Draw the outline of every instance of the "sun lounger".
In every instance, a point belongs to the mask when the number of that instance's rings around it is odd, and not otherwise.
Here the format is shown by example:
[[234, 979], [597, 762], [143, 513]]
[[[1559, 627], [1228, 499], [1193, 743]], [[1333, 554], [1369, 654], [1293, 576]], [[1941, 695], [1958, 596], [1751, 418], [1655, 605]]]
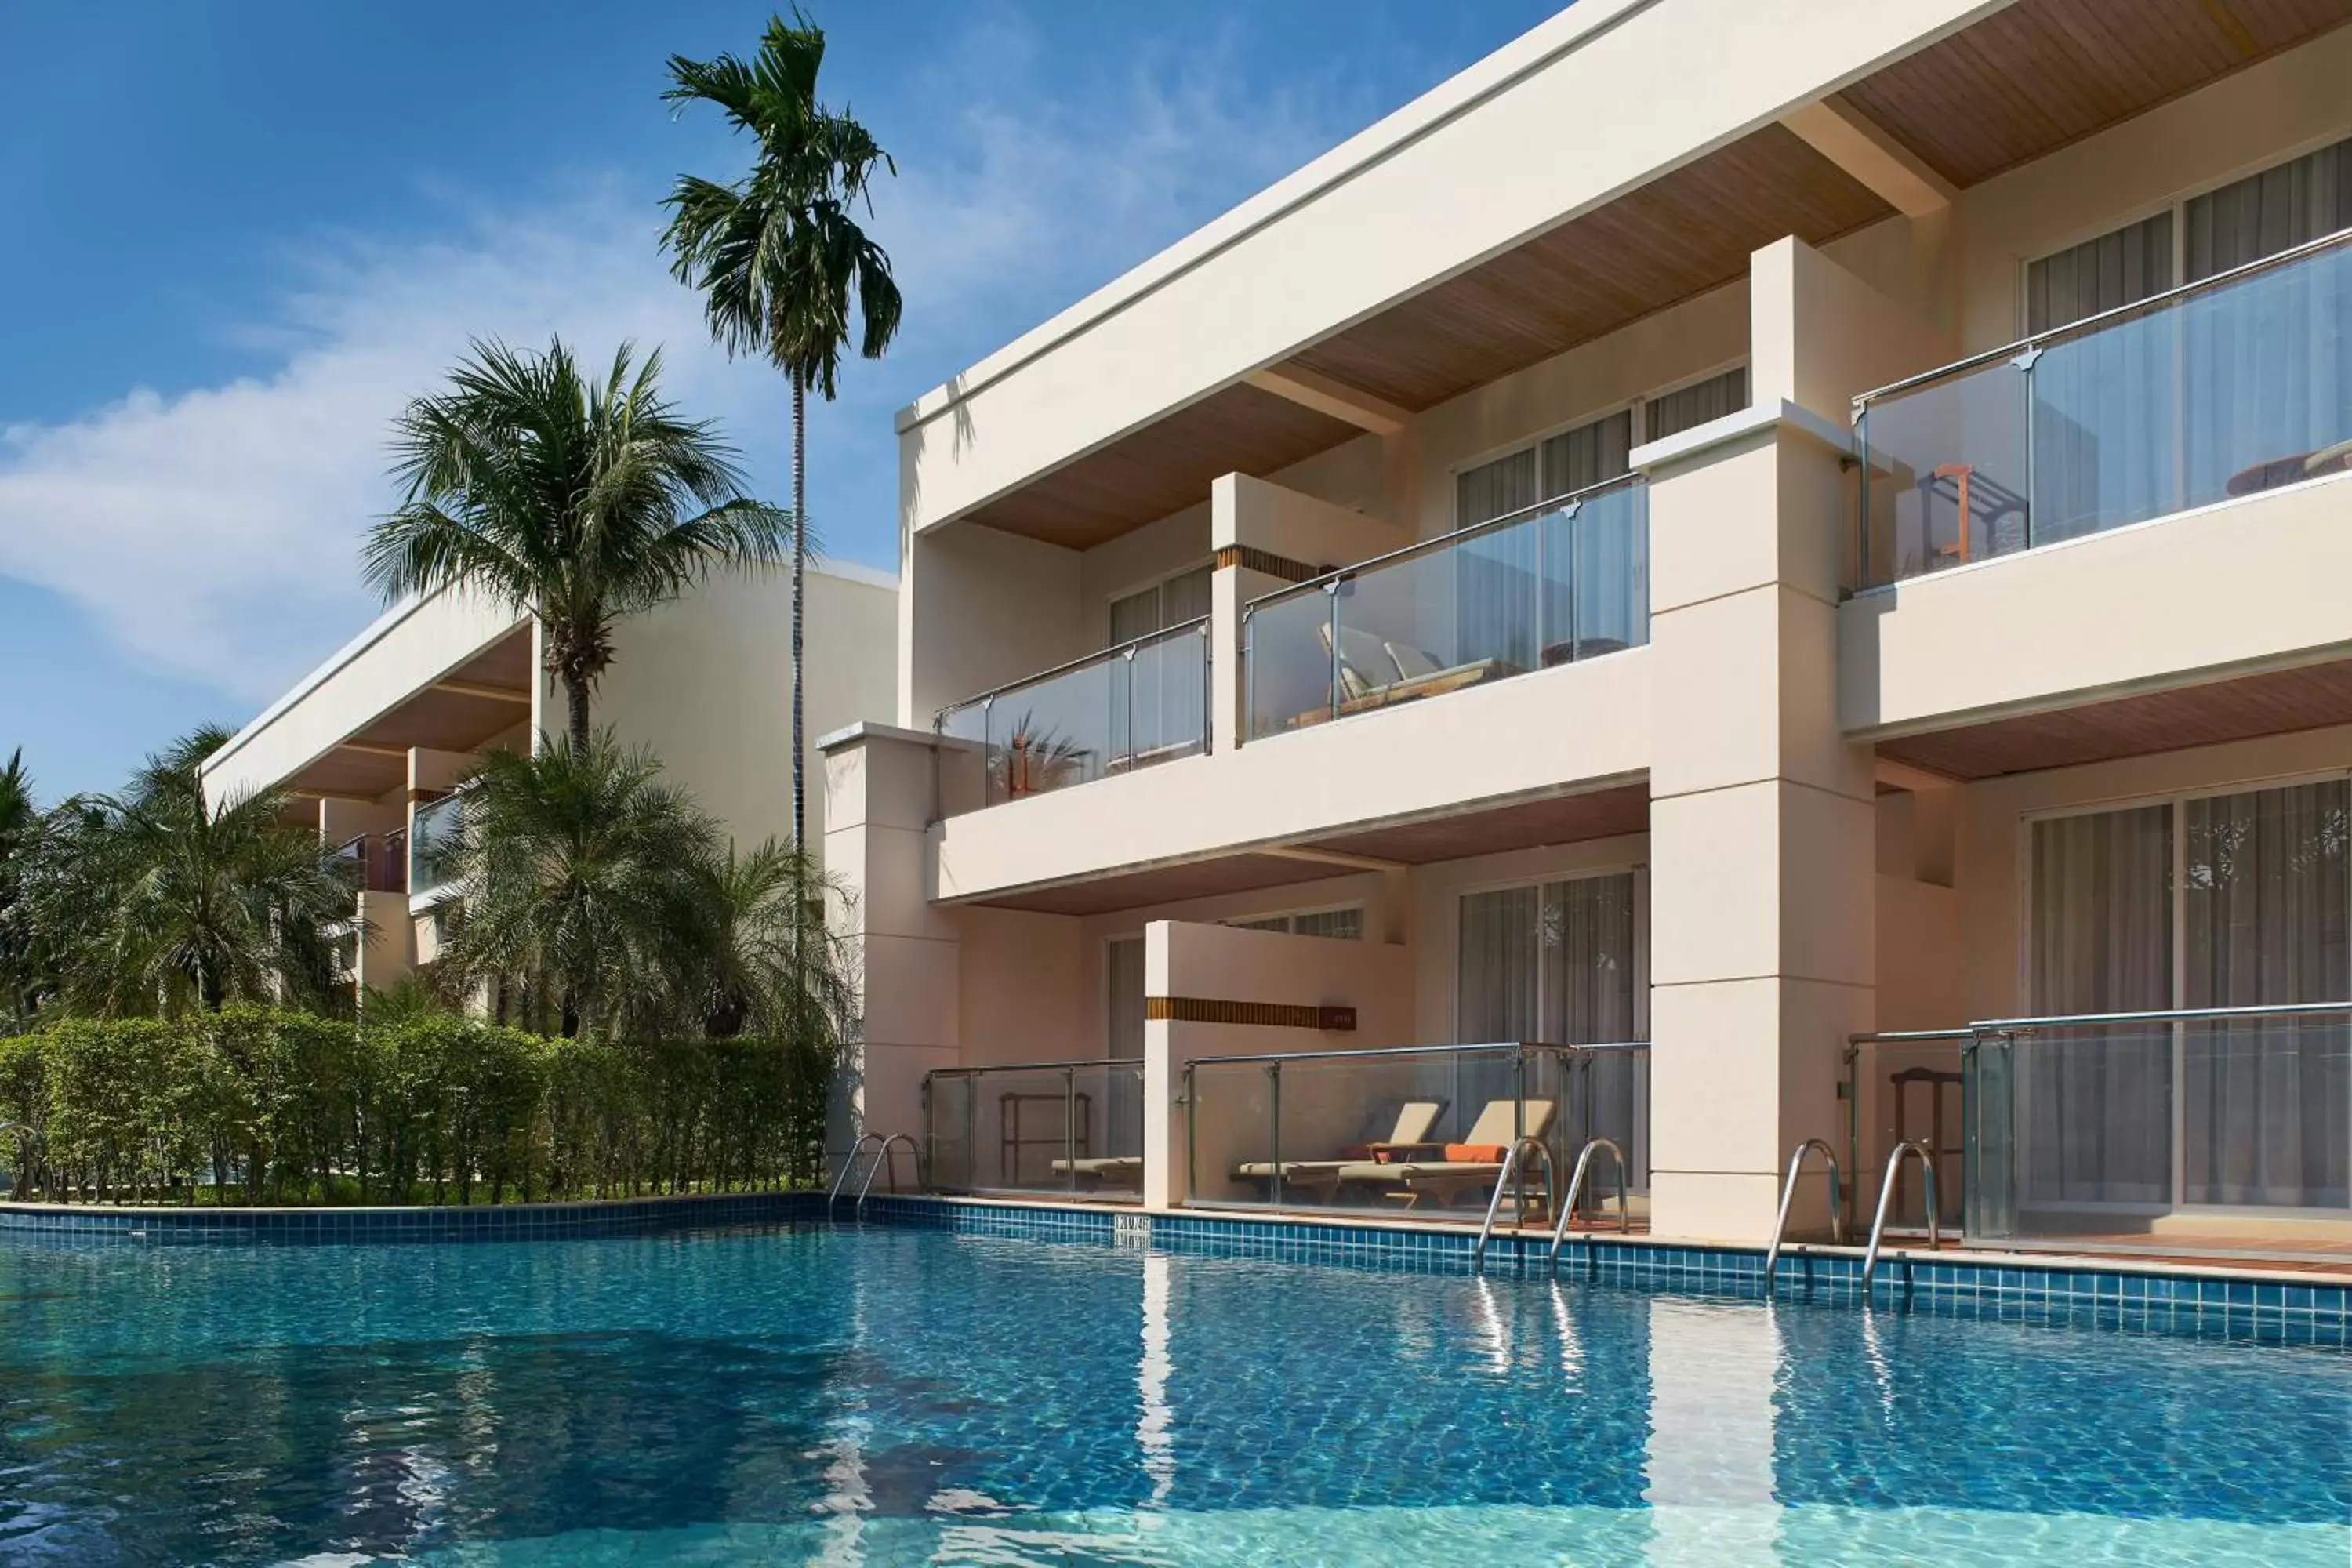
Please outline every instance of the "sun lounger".
[[[1461, 689], [1521, 671], [1498, 658], [1483, 658], [1444, 666], [1432, 655], [1410, 644], [1384, 640], [1361, 628], [1340, 627], [1338, 634], [1339, 715], [1345, 716]], [[1296, 716], [1291, 722], [1294, 728], [1321, 722], [1332, 714], [1318, 708]], [[1328, 626], [1317, 628], [1327, 656], [1334, 645]]]
[[[1522, 1102], [1517, 1119], [1513, 1100], [1490, 1101], [1459, 1143], [1419, 1145], [1433, 1157], [1347, 1163], [1332, 1174], [1336, 1187], [1377, 1186], [1412, 1207], [1426, 1194], [1441, 1207], [1456, 1204], [1466, 1192], [1489, 1192], [1502, 1171], [1504, 1159], [1517, 1136], [1541, 1137], [1556, 1108], [1550, 1100], [1531, 1100]], [[1458, 1158], [1461, 1151], [1493, 1151], [1491, 1157]], [[1446, 1158], [1449, 1150], [1458, 1156]]]
[[[1320, 1161], [1282, 1161], [1279, 1167], [1286, 1195], [1330, 1198], [1336, 1189], [1337, 1173], [1352, 1164], [1377, 1160], [1389, 1153], [1427, 1149], [1426, 1136], [1444, 1109], [1444, 1101], [1425, 1100], [1404, 1101], [1385, 1129], [1386, 1136], [1370, 1139], [1345, 1152], [1344, 1158]], [[1273, 1162], [1247, 1162], [1234, 1167], [1235, 1180], [1270, 1183], [1276, 1171]]]
[[1139, 1156], [1104, 1156], [1074, 1160], [1059, 1159], [1051, 1162], [1050, 1170], [1055, 1176], [1075, 1175], [1078, 1191], [1096, 1192], [1105, 1186], [1140, 1188], [1143, 1162]]

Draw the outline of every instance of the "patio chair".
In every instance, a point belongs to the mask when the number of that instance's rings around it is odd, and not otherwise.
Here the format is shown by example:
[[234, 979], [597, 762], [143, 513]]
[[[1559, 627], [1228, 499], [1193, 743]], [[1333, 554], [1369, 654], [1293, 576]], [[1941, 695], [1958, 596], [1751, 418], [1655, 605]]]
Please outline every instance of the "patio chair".
[[[1318, 1194], [1327, 1201], [1336, 1193], [1337, 1173], [1353, 1164], [1433, 1147], [1424, 1141], [1444, 1107], [1444, 1101], [1425, 1100], [1402, 1101], [1392, 1119], [1385, 1120], [1385, 1136], [1374, 1136], [1341, 1151], [1341, 1158], [1318, 1161], [1282, 1161], [1280, 1172], [1286, 1189], [1301, 1188], [1311, 1198]], [[1276, 1170], [1273, 1162], [1246, 1162], [1234, 1167], [1235, 1180], [1270, 1183]], [[1368, 1132], [1379, 1132], [1381, 1126], [1368, 1127]]]
[[1500, 1176], [1507, 1153], [1517, 1136], [1542, 1137], [1556, 1109], [1550, 1100], [1490, 1100], [1460, 1142], [1418, 1144], [1434, 1156], [1384, 1163], [1361, 1162], [1344, 1164], [1332, 1175], [1336, 1187], [1360, 1186], [1383, 1189], [1384, 1194], [1413, 1208], [1424, 1195], [1433, 1198], [1438, 1206], [1451, 1206], [1468, 1192], [1486, 1193]]

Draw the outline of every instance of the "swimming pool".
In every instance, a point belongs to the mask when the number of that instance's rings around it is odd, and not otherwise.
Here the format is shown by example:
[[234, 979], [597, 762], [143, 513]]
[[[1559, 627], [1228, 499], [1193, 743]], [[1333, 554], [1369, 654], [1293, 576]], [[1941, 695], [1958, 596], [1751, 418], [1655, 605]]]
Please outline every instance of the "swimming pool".
[[2352, 1357], [2345, 1353], [1638, 1292], [1611, 1287], [1358, 1270], [898, 1229], [801, 1226], [463, 1247], [152, 1247], [0, 1239], [0, 1562], [37, 1563], [1297, 1563], [2252, 1562], [2342, 1565], [2352, 1550]]

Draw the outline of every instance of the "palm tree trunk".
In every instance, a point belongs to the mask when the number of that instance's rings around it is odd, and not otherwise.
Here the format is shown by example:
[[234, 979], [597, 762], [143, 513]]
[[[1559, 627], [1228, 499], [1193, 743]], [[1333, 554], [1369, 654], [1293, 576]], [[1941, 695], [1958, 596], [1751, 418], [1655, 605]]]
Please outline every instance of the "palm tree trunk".
[[575, 672], [566, 670], [562, 677], [566, 693], [571, 746], [575, 756], [584, 754], [589, 744], [591, 725], [590, 691], [587, 680]]
[[793, 563], [790, 655], [791, 661], [793, 840], [795, 850], [804, 850], [806, 845], [803, 666], [806, 548], [805, 507], [805, 376], [797, 369], [793, 374]]

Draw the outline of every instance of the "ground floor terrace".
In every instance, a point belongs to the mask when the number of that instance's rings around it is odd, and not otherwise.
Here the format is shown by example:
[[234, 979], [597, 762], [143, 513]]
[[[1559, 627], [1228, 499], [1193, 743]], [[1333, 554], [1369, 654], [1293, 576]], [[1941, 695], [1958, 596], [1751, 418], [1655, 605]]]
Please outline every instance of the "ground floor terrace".
[[[2214, 1258], [2327, 1269], [2352, 1262], [2352, 727], [2324, 725], [2157, 751], [2147, 736], [2199, 734], [2187, 718], [2122, 746], [2123, 718], [2093, 714], [2034, 735], [1991, 724], [1874, 746], [1867, 808], [1750, 841], [1695, 825], [1639, 777], [1354, 832], [1322, 847], [1258, 850], [958, 902], [898, 896], [872, 876], [855, 920], [868, 986], [865, 1037], [837, 1138], [907, 1132], [933, 1190], [1185, 1210], [1342, 1214], [1364, 1220], [1557, 1228], [1629, 1228], [1661, 1239], [1764, 1244], [1790, 1195], [1788, 1235], [1860, 1242], [1885, 1200], [1889, 1235], [1916, 1246], [1933, 1218], [1945, 1244]], [[883, 795], [921, 791], [919, 765], [893, 784], [867, 755], [856, 784], [875, 794], [847, 866], [920, 860], [922, 836], [882, 821]], [[2206, 691], [2217, 710], [2248, 700], [2222, 681]], [[1886, 1181], [1889, 1155], [1906, 1142], [1920, 1152]], [[1791, 1155], [1820, 1141], [1786, 1186]]]

